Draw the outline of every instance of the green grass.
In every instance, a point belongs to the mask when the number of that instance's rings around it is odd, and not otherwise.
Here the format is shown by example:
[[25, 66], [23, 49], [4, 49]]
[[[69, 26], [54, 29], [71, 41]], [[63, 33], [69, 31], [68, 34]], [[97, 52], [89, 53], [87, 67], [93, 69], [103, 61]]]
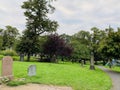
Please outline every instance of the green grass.
[[[114, 66], [110, 69], [118, 72], [120, 72], [120, 66]], [[105, 67], [110, 68], [108, 66]]]
[[[8, 84], [12, 85], [16, 84], [17, 85], [27, 83], [36, 83], [52, 85], [69, 86], [70, 86], [75, 90], [110, 90], [111, 85], [111, 81], [107, 74], [102, 71], [99, 69], [98, 68], [94, 71], [89, 70], [89, 66], [82, 67], [81, 68], [79, 64], [73, 64], [69, 63], [59, 64], [46, 63], [30, 62], [15, 62], [14, 60], [14, 67], [13, 65], [14, 73], [14, 78], [16, 79], [21, 78], [25, 78], [26, 80], [22, 82], [13, 81], [10, 83]], [[27, 69], [29, 65], [34, 64], [35, 64], [37, 67], [37, 75], [32, 77], [29, 77], [27, 74]], [[0, 61], [0, 65], [1, 67], [1, 63]]]
[[120, 66], [116, 66], [112, 68], [112, 70], [120, 72]]

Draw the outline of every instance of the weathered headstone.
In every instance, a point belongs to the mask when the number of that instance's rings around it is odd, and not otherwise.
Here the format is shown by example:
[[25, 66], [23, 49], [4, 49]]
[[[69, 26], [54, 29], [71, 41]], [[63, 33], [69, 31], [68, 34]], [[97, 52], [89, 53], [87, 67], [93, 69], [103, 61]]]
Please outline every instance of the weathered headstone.
[[84, 60], [81, 60], [81, 65], [83, 68], [84, 64]]
[[20, 54], [20, 61], [24, 61], [24, 54]]
[[5, 56], [2, 60], [2, 77], [6, 77], [10, 79], [10, 80], [13, 79], [12, 67], [13, 63], [13, 59], [9, 56]]
[[30, 65], [28, 68], [28, 75], [31, 76], [35, 76], [36, 74], [36, 65]]

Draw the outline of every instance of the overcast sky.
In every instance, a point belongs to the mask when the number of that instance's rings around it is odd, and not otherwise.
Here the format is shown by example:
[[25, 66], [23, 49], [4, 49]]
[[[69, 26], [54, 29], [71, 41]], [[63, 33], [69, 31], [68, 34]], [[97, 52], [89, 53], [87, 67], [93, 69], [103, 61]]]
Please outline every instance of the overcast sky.
[[[50, 16], [51, 19], [58, 21], [59, 25], [60, 25], [57, 32], [60, 34], [65, 33], [71, 35], [78, 32], [78, 31], [83, 30], [91, 30], [89, 29], [95, 26], [101, 29], [103, 29], [109, 26], [110, 25], [114, 28], [120, 27], [120, 0], [56, 0], [58, 1], [54, 2], [54, 5], [56, 9], [55, 13], [51, 15]], [[22, 2], [26, 0], [0, 0], [0, 28], [4, 28], [6, 25], [10, 25], [15, 27], [22, 31], [23, 30], [25, 29], [25, 16], [23, 15], [23, 11], [21, 8]]]

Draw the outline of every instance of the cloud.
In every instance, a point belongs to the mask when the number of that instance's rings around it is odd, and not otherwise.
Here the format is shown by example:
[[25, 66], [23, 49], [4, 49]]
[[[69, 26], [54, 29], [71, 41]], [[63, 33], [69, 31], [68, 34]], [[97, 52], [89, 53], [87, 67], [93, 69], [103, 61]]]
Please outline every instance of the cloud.
[[95, 26], [102, 28], [102, 29], [108, 27], [110, 25], [116, 28], [117, 25], [119, 28], [120, 23], [119, 25], [120, 14], [119, 10], [120, 8], [120, 4], [119, 0], [75, 0], [70, 2], [69, 0], [59, 0], [55, 3], [57, 3], [55, 7], [56, 7], [56, 11], [54, 17], [60, 24], [59, 32], [63, 33], [67, 33], [72, 34], [78, 32], [80, 30], [86, 30], [84, 29], [91, 30], [89, 29]]
[[26, 29], [25, 28], [25, 18], [23, 14], [23, 10], [21, 9], [21, 5], [23, 1], [24, 0], [14, 0], [10, 1], [6, 0], [2, 0], [0, 4], [0, 9], [1, 13], [0, 16], [1, 20], [0, 25], [3, 27], [7, 26], [5, 25], [10, 25], [14, 27], [16, 27], [20, 30]]
[[[120, 1], [118, 0], [70, 0], [58, 0], [52, 4], [55, 6], [56, 10], [54, 14], [48, 16], [53, 20], [54, 20], [58, 21], [59, 25], [58, 31], [61, 35], [63, 33], [70, 34], [70, 35], [75, 33], [79, 31], [80, 30], [91, 30], [89, 29], [95, 26], [99, 28], [103, 29], [109, 26], [110, 25], [115, 28], [119, 27], [120, 25], [120, 21], [119, 23], [120, 17], [120, 11], [119, 13], [120, 7]], [[0, 13], [1, 11], [0, 17], [1, 19], [0, 26], [4, 26], [9, 25], [15, 26], [20, 29], [22, 30], [25, 29], [25, 18], [23, 14], [23, 11], [20, 6], [21, 6], [24, 0], [10, 0], [12, 1], [4, 0], [0, 0], [1, 1], [0, 6]]]

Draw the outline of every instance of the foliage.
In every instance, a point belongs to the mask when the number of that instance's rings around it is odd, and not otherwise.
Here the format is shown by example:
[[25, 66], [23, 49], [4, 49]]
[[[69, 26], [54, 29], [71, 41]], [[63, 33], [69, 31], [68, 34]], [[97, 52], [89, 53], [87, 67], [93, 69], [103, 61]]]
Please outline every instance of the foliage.
[[28, 62], [30, 60], [30, 56], [33, 54], [39, 53], [40, 48], [39, 50], [40, 44], [38, 36], [35, 35], [35, 33], [28, 30], [26, 30], [25, 29], [24, 34], [21, 38], [21, 41], [17, 44], [16, 49], [16, 51], [20, 53], [21, 54], [22, 53], [23, 54], [27, 54], [28, 56]]
[[98, 29], [100, 28], [94, 27], [90, 29], [92, 30], [90, 31], [94, 31], [93, 32], [91, 35], [91, 49], [94, 54], [94, 60], [97, 61], [101, 60], [102, 55], [101, 57], [101, 53], [98, 52], [98, 49], [100, 44], [99, 44], [106, 36], [105, 31]]
[[27, 22], [26, 24], [27, 28], [24, 33], [23, 37], [22, 37], [20, 42], [17, 46], [17, 49], [15, 49], [21, 53], [27, 54], [28, 58], [28, 62], [30, 60], [30, 56], [33, 54], [35, 54], [39, 52], [40, 51], [39, 46], [40, 46], [39, 39], [39, 35], [45, 32], [51, 32], [56, 31], [56, 30], [58, 26], [57, 22], [55, 21], [50, 20], [47, 15], [48, 13], [49, 15], [50, 11], [54, 11], [54, 7], [49, 3], [52, 1], [42, 0], [28, 0], [22, 3], [24, 4], [21, 6], [24, 10], [25, 8], [24, 16], [25, 14]]
[[16, 56], [18, 54], [13, 50], [4, 50], [0, 52], [0, 55], [9, 56], [7, 55], [12, 56]]
[[99, 50], [103, 55], [110, 59], [115, 58], [116, 59], [120, 58], [120, 54], [119, 56], [120, 50], [120, 42], [119, 44], [120, 40], [120, 34], [119, 30], [115, 32], [113, 31], [108, 33], [107, 37], [101, 41], [100, 45]]
[[3, 39], [3, 29], [0, 29], [0, 51], [2, 49]]
[[3, 60], [1, 59], [5, 56], [0, 54], [0, 60]]
[[86, 31], [79, 31], [79, 32], [73, 35], [71, 39], [71, 43], [74, 48], [74, 49], [73, 53], [72, 58], [80, 60], [81, 59], [85, 59], [83, 60], [88, 59], [90, 59], [90, 51], [89, 47], [90, 43], [90, 33]]
[[26, 84], [26, 82], [24, 81], [11, 81], [6, 84], [9, 86], [17, 86]]
[[[67, 44], [63, 38], [62, 38], [57, 34], [53, 34], [49, 35], [47, 40], [44, 44], [43, 46], [43, 50], [44, 54], [45, 54], [49, 55], [52, 60], [53, 58], [54, 57], [58, 56], [62, 56], [69, 57], [71, 55], [73, 50], [71, 46]], [[53, 62], [55, 62], [54, 59]]]
[[2, 45], [3, 49], [5, 49], [9, 48], [9, 49], [14, 47], [16, 39], [16, 38], [19, 34], [17, 28], [10, 26], [6, 26], [6, 28], [3, 33], [3, 44]]
[[3, 77], [0, 79], [1, 83], [6, 83], [10, 81], [11, 80], [7, 77]]
[[78, 59], [90, 59], [90, 51], [88, 47], [84, 44], [83, 44], [76, 40], [72, 40], [74, 41], [71, 41], [72, 46], [74, 47], [74, 51], [73, 52], [72, 57]]
[[24, 2], [22, 6], [23, 9], [25, 9], [24, 15], [26, 16], [27, 24], [26, 22], [27, 26], [27, 29], [32, 31], [36, 33], [34, 34], [41, 34], [45, 32], [47, 32], [56, 31], [56, 30], [58, 26], [57, 22], [56, 21], [52, 21], [48, 18], [47, 14], [51, 13], [49, 12], [54, 12], [54, 8], [55, 9], [51, 4], [50, 2], [52, 1], [44, 0], [28, 0]]
[[75, 38], [77, 39], [75, 40], [77, 40], [81, 43], [87, 45], [91, 44], [90, 43], [90, 41], [91, 35], [90, 37], [90, 33], [91, 32], [82, 30], [72, 36]]

